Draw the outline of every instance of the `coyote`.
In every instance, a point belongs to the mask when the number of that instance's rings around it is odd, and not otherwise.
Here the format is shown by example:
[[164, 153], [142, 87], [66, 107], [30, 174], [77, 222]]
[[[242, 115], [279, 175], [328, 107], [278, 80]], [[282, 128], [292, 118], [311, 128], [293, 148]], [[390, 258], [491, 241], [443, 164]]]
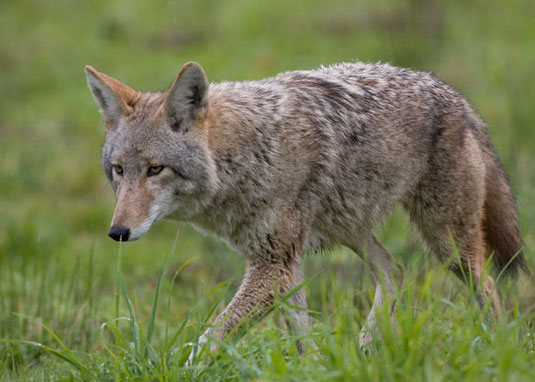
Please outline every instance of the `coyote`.
[[[283, 296], [304, 281], [300, 263], [305, 253], [343, 244], [363, 258], [377, 283], [374, 302], [358, 341], [366, 347], [376, 327], [376, 311], [386, 303], [394, 310], [396, 288], [400, 288], [403, 270], [371, 231], [383, 220], [398, 202], [402, 204], [432, 253], [442, 261], [449, 261], [453, 272], [466, 281], [469, 274], [479, 305], [489, 304], [493, 316], [499, 316], [499, 301], [491, 277], [482, 271], [488, 254], [499, 271], [525, 268], [513, 194], [501, 163], [487, 135], [487, 127], [459, 93], [430, 73], [413, 71], [384, 64], [342, 63], [309, 71], [293, 71], [260, 81], [209, 83], [201, 66], [193, 61], [185, 64], [168, 90], [161, 92], [139, 92], [89, 66], [85, 67], [88, 84], [99, 107], [107, 130], [102, 152], [102, 166], [118, 198], [108, 235], [115, 240], [133, 241], [145, 234], [154, 222], [166, 217], [192, 223], [196, 228], [213, 233], [246, 258], [246, 274], [233, 300], [198, 341], [205, 344], [211, 337], [222, 341], [248, 314], [258, 314], [273, 304], [275, 296]], [[305, 310], [293, 312], [290, 330], [304, 331], [309, 326]], [[306, 307], [305, 291], [302, 287], [287, 300], [291, 305]], [[452, 239], [460, 254], [452, 260], [454, 250]]]

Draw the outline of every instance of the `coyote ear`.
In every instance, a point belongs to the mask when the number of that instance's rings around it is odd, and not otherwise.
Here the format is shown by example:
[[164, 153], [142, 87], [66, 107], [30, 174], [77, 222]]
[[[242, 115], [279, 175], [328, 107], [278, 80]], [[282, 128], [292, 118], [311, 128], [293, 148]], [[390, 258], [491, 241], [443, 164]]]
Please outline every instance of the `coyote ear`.
[[165, 104], [165, 110], [168, 116], [175, 119], [187, 112], [191, 117], [194, 118], [201, 114], [206, 109], [207, 103], [208, 90], [209, 84], [207, 78], [201, 66], [194, 62], [189, 62], [184, 64], [174, 82], [168, 90], [167, 98]]
[[100, 109], [102, 115], [108, 126], [112, 126], [118, 121], [121, 116], [130, 114], [133, 110], [131, 103], [137, 94], [136, 91], [121, 82], [98, 71], [90, 66], [86, 66], [85, 68], [88, 85]]

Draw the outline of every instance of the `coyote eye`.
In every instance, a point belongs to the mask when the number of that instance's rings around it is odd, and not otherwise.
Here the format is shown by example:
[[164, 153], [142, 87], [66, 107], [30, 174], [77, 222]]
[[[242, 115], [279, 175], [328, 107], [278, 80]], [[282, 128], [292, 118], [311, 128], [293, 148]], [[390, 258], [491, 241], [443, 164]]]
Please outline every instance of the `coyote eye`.
[[159, 165], [157, 166], [151, 166], [149, 167], [147, 172], [147, 176], [153, 176], [157, 175], [163, 170], [163, 166]]
[[123, 170], [122, 166], [118, 165], [113, 165], [113, 167], [114, 169], [117, 174], [122, 176], [123, 174]]

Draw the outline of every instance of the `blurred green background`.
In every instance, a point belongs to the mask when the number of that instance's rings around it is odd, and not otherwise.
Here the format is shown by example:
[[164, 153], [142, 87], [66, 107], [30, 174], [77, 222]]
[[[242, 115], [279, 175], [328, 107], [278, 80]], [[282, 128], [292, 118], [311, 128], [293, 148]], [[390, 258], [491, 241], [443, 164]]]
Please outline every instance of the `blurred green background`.
[[[0, 5], [0, 338], [20, 338], [47, 341], [42, 330], [12, 313], [24, 313], [48, 324], [74, 348], [93, 350], [92, 334], [101, 323], [113, 316], [115, 272], [118, 245], [106, 236], [114, 206], [114, 195], [100, 167], [100, 147], [105, 134], [96, 105], [87, 87], [83, 68], [87, 63], [139, 90], [163, 90], [170, 84], [184, 62], [194, 60], [203, 66], [210, 81], [258, 79], [284, 71], [313, 68], [342, 61], [381, 61], [418, 70], [430, 70], [462, 92], [490, 126], [490, 135], [505, 163], [518, 199], [521, 225], [529, 263], [533, 265], [535, 238], [535, 131], [535, 2], [531, 0], [454, 0], [450, 1], [422, 0], [223, 1], [219, 0], [143, 1], [1, 0]], [[173, 268], [194, 257], [195, 261], [178, 277], [174, 291], [173, 315], [182, 316], [203, 292], [232, 277], [242, 260], [221, 242], [198, 233], [185, 225], [160, 222], [141, 240], [123, 245], [123, 273], [127, 286], [135, 293], [142, 316], [148, 312], [155, 282], [178, 229], [180, 233]], [[306, 263], [308, 275], [324, 268], [341, 285], [368, 296], [374, 288], [360, 261], [345, 250], [338, 250], [331, 256], [315, 257]], [[402, 213], [397, 211], [378, 232], [388, 249], [411, 271], [421, 271], [423, 250]], [[33, 350], [22, 350], [15, 356], [0, 344], [0, 356], [22, 365], [31, 365], [38, 356]], [[312, 297], [320, 292], [311, 285], [309, 292]], [[312, 298], [311, 307], [319, 308]]]

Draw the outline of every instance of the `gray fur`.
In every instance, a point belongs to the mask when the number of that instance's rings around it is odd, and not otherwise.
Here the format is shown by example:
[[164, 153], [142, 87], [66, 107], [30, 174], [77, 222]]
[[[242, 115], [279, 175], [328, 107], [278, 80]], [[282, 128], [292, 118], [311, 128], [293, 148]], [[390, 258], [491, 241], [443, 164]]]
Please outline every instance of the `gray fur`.
[[[452, 268], [459, 274], [472, 274], [482, 304], [490, 297], [493, 314], [498, 315], [499, 305], [491, 277], [483, 274], [486, 250], [499, 250], [485, 238], [485, 232], [500, 231], [510, 241], [501, 251], [503, 259], [510, 259], [521, 247], [512, 192], [486, 133], [485, 125], [459, 93], [429, 73], [412, 71], [381, 64], [343, 63], [310, 71], [288, 72], [263, 81], [211, 83], [203, 95], [199, 111], [191, 118], [188, 104], [181, 105], [191, 94], [191, 87], [205, 83], [204, 71], [196, 64], [187, 64], [194, 76], [175, 82], [186, 84], [183, 90], [174, 85], [166, 93], [139, 93], [131, 103], [133, 110], [108, 131], [103, 151], [103, 166], [116, 190], [125, 188], [124, 196], [119, 190], [115, 215], [124, 226], [144, 219], [128, 216], [138, 202], [159, 205], [156, 219], [167, 217], [191, 222], [200, 229], [219, 236], [247, 259], [247, 271], [241, 287], [232, 301], [200, 341], [205, 341], [211, 336], [221, 339], [253, 309], [260, 311], [272, 304], [275, 284], [279, 287], [278, 295], [284, 295], [302, 281], [300, 262], [306, 252], [343, 244], [353, 249], [368, 263], [377, 283], [377, 296], [361, 339], [363, 347], [370, 339], [369, 331], [375, 330], [375, 312], [387, 297], [393, 311], [395, 290], [401, 285], [402, 270], [371, 232], [399, 203], [403, 204], [431, 251], [445, 262], [452, 254], [450, 231], [461, 253], [461, 265], [454, 262]], [[170, 168], [160, 179], [151, 179], [147, 187], [152, 200], [136, 197], [145, 170], [152, 162]], [[508, 213], [502, 221], [485, 222], [485, 205], [495, 205]], [[112, 174], [111, 164], [122, 163], [126, 172], [120, 181]], [[181, 121], [179, 130], [168, 117], [170, 108], [174, 118]], [[501, 176], [505, 181], [488, 181], [490, 174]], [[299, 293], [298, 304], [305, 305], [304, 291]]]

